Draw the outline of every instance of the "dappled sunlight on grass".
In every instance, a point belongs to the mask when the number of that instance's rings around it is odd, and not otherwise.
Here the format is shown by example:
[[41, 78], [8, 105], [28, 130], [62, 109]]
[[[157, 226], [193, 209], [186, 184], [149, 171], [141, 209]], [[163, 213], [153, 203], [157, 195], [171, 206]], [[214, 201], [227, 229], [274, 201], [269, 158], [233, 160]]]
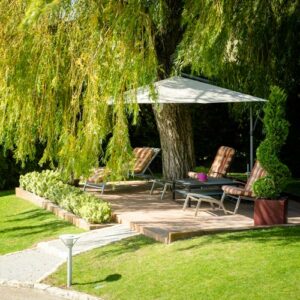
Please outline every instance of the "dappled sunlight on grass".
[[43, 240], [48, 239], [58, 238], [59, 235], [63, 233], [74, 233], [81, 232], [84, 231], [75, 227], [69, 223], [59, 219], [51, 213], [39, 208], [36, 206], [24, 200], [17, 198], [13, 193], [13, 191], [0, 192], [0, 254], [3, 254], [20, 250], [30, 247]]

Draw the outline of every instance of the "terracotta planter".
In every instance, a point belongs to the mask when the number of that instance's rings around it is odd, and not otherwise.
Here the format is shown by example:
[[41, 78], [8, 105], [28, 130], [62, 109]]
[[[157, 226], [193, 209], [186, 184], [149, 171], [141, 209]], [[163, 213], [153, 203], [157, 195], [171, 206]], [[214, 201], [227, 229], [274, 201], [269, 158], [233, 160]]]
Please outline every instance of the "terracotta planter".
[[273, 200], [261, 199], [259, 199], [255, 201], [254, 210], [254, 225], [256, 226], [263, 225], [267, 225], [286, 224], [287, 222], [287, 215], [288, 201], [287, 199]]

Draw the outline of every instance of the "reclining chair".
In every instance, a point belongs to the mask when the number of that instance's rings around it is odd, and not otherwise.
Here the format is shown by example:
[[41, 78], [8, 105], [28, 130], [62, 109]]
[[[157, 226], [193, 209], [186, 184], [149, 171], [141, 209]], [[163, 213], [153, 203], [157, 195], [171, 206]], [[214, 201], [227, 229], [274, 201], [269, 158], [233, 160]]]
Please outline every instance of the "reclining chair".
[[[221, 146], [218, 150], [214, 160], [207, 175], [208, 177], [212, 177], [216, 178], [225, 177], [230, 166], [233, 160], [235, 154], [235, 150], [233, 148], [225, 146]], [[187, 177], [193, 178], [197, 178], [197, 173], [195, 172], [189, 172]]]
[[222, 186], [223, 194], [221, 200], [222, 204], [227, 196], [236, 199], [237, 201], [233, 214], [236, 214], [238, 210], [240, 203], [242, 199], [249, 200], [255, 200], [255, 196], [252, 189], [253, 183], [260, 178], [266, 176], [267, 172], [263, 169], [258, 161], [257, 160], [246, 183], [244, 187], [228, 186], [229, 185]]
[[[187, 194], [183, 208], [185, 210], [187, 206], [188, 201], [192, 200], [197, 201], [196, 211], [195, 212], [195, 216], [197, 216], [198, 210], [202, 202], [206, 202], [210, 204], [213, 209], [215, 209], [214, 205], [218, 205], [218, 209], [222, 209], [226, 215], [227, 213], [236, 214], [238, 210], [240, 203], [242, 199], [249, 200], [255, 200], [255, 195], [253, 194], [252, 187], [253, 183], [260, 178], [267, 175], [266, 171], [261, 167], [258, 161], [256, 161], [251, 173], [244, 187], [242, 187], [227, 185], [222, 186], [223, 193], [221, 199], [217, 199], [212, 193], [208, 193], [204, 192], [200, 193], [189, 193]], [[225, 197], [229, 197], [237, 200], [235, 208], [233, 212], [226, 210], [224, 204]]]
[[[235, 150], [233, 148], [225, 146], [221, 146], [218, 150], [214, 160], [208, 173], [208, 177], [212, 177], [216, 178], [225, 177], [230, 166], [233, 160], [235, 154]], [[167, 189], [172, 187], [172, 183], [170, 181], [160, 180], [154, 180], [150, 191], [150, 194], [152, 194], [156, 184], [162, 186], [162, 190], [161, 199], [162, 200], [167, 190]], [[192, 178], [197, 179], [197, 172], [188, 172], [188, 177]]]
[[[133, 152], [135, 156], [135, 162], [134, 169], [133, 173], [128, 175], [144, 178], [151, 179], [149, 178], [155, 178], [150, 168], [150, 165], [160, 151], [160, 148], [140, 147], [138, 148], [134, 148]], [[105, 187], [106, 183], [104, 179], [109, 171], [104, 168], [96, 168], [93, 173], [91, 177], [89, 177], [85, 183], [83, 188], [84, 190], [88, 187], [99, 188], [101, 189], [101, 194], [103, 194]]]

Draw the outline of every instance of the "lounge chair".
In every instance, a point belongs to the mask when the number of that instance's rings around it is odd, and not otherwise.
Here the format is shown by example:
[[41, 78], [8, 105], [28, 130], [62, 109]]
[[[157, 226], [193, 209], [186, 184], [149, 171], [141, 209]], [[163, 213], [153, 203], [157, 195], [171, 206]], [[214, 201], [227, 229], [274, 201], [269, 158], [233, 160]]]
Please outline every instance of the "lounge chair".
[[224, 199], [219, 200], [215, 197], [221, 194], [220, 193], [219, 190], [201, 190], [196, 192], [190, 193], [188, 193], [184, 202], [183, 209], [184, 211], [187, 207], [189, 202], [192, 200], [197, 202], [195, 213], [195, 216], [197, 216], [198, 211], [202, 202], [206, 202], [210, 204], [211, 208], [214, 210], [216, 209], [215, 205], [217, 205], [217, 209], [219, 209], [223, 210], [225, 214], [227, 214], [227, 210], [225, 208], [223, 203]]
[[[138, 148], [134, 148], [133, 152], [135, 156], [136, 160], [135, 159], [134, 171], [130, 174], [128, 171], [128, 177], [133, 176], [150, 179], [151, 178], [155, 178], [150, 168], [151, 161], [152, 162], [161, 150], [159, 148], [141, 147]], [[93, 173], [91, 177], [88, 178], [84, 185], [83, 189], [85, 190], [86, 187], [101, 188], [101, 194], [103, 194], [106, 185], [105, 178], [109, 171], [104, 168], [96, 168]]]
[[[235, 150], [233, 148], [225, 146], [221, 146], [218, 150], [214, 160], [208, 173], [208, 177], [217, 178], [225, 177], [230, 166], [232, 162], [233, 158], [235, 154]], [[163, 180], [154, 180], [150, 191], [150, 194], [152, 194], [156, 184], [162, 186], [161, 199], [162, 200], [167, 190], [167, 189], [172, 187], [172, 183], [171, 181]], [[195, 179], [197, 179], [197, 174], [199, 173], [193, 172], [188, 172], [188, 177]]]
[[[215, 195], [211, 195], [215, 192], [211, 191], [212, 192], [205, 191], [197, 193], [189, 193], [186, 198], [183, 209], [185, 209], [189, 200], [194, 200], [198, 202], [196, 208], [195, 217], [202, 202], [209, 202], [213, 209], [215, 204], [218, 206], [218, 209], [222, 209], [226, 215], [228, 213], [236, 214], [238, 210], [240, 203], [242, 199], [249, 200], [255, 200], [255, 196], [252, 190], [252, 186], [255, 181], [260, 178], [266, 176], [266, 172], [261, 166], [257, 160], [246, 183], [243, 187], [227, 185], [222, 186], [223, 193], [221, 199], [219, 200], [214, 197], [217, 193]], [[233, 212], [226, 210], [224, 205], [224, 201], [227, 196], [236, 199], [237, 201], [235, 208]]]
[[228, 185], [222, 186], [223, 194], [221, 199], [222, 203], [227, 196], [236, 199], [237, 201], [233, 214], [235, 214], [238, 210], [240, 203], [242, 199], [249, 200], [255, 200], [255, 196], [252, 189], [253, 183], [260, 178], [266, 176], [267, 172], [263, 169], [258, 161], [257, 160], [246, 183], [244, 187], [226, 186]]
[[[218, 150], [214, 160], [208, 173], [207, 174], [208, 177], [219, 178], [221, 177], [225, 177], [234, 157], [235, 153], [235, 151], [233, 148], [225, 146], [221, 146]], [[197, 179], [197, 173], [195, 172], [189, 172], [188, 175], [190, 178], [194, 178]]]

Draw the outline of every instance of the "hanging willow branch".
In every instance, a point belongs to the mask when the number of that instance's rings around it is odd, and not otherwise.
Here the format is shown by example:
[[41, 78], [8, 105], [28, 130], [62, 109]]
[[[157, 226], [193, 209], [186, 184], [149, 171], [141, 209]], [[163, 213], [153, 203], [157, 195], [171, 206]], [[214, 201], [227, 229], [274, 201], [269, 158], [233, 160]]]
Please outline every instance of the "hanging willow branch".
[[178, 49], [178, 54], [176, 62], [179, 69], [190, 65], [192, 72], [210, 77], [217, 78], [219, 82], [228, 87], [239, 90], [262, 97], [267, 97], [270, 85], [275, 84], [289, 88], [290, 83], [294, 80], [298, 63], [295, 59], [297, 52], [299, 21], [299, 0], [275, 1], [251, 0], [242, 2], [237, 0], [202, 0], [196, 1], [188, 0], [183, 11], [183, 24], [186, 28], [183, 40]]
[[[48, 161], [52, 162], [56, 161], [67, 172], [74, 172], [79, 175], [97, 165], [99, 155], [102, 151], [101, 142], [112, 133], [106, 157], [109, 165], [115, 170], [117, 175], [122, 174], [122, 165], [131, 160], [131, 156], [126, 113], [134, 114], [136, 119], [138, 107], [134, 100], [129, 107], [124, 107], [124, 92], [153, 81], [156, 77], [157, 66], [151, 21], [140, 1], [48, 1], [2, 0], [0, 6], [0, 54], [1, 58], [0, 73], [0, 91], [1, 115], [0, 142], [10, 149], [15, 149], [16, 159], [23, 161], [34, 156], [36, 143], [41, 142], [46, 146], [41, 163]], [[107, 103], [113, 99], [114, 104], [110, 107]]]

